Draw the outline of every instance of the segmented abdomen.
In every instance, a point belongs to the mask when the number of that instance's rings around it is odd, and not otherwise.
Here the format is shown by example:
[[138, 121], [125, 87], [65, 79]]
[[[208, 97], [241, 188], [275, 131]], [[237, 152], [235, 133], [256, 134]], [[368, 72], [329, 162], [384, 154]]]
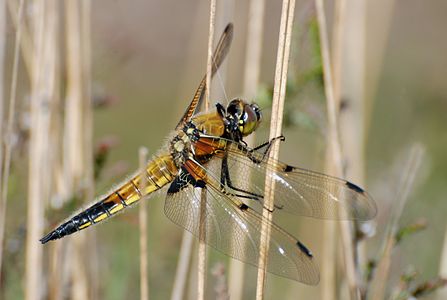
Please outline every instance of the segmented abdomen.
[[146, 183], [142, 189], [142, 174], [138, 173], [119, 187], [96, 203], [59, 226], [40, 240], [43, 244], [51, 240], [58, 239], [70, 234], [88, 227], [112, 216], [128, 206], [137, 202], [143, 197], [148, 195], [161, 188], [172, 181], [177, 174], [178, 170], [173, 161], [171, 155], [163, 155], [155, 158], [149, 162], [146, 168]]

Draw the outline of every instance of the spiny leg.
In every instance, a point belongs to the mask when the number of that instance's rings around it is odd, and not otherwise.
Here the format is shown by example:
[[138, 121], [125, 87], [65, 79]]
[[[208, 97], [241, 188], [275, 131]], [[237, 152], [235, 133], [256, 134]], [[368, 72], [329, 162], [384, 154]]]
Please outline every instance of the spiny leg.
[[[285, 141], [285, 137], [281, 135], [281, 136], [276, 137], [254, 148], [250, 148], [245, 145], [247, 144], [238, 143], [238, 148], [246, 153], [247, 153], [247, 157], [255, 164], [259, 164], [265, 160], [268, 154], [269, 153], [274, 141], [278, 140], [283, 141]], [[256, 151], [258, 151], [264, 148], [266, 149], [262, 152], [262, 154], [261, 159], [259, 159], [252, 154]]]
[[221, 171], [221, 188], [225, 189], [225, 185], [226, 186], [238, 192], [244, 193], [248, 195], [248, 198], [247, 196], [243, 196], [243, 198], [247, 198], [260, 201], [259, 200], [264, 196], [253, 192], [247, 191], [243, 189], [236, 187], [232, 182], [230, 175], [228, 164], [228, 157], [226, 152], [222, 160]]

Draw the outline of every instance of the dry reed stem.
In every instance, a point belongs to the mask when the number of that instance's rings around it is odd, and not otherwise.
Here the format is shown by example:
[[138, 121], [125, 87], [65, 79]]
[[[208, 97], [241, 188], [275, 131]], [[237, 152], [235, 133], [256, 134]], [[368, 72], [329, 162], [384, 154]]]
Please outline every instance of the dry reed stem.
[[[147, 234], [148, 230], [147, 221], [147, 204], [144, 198], [140, 201], [139, 214], [139, 235], [140, 257], [140, 300], [149, 300], [148, 277], [148, 265]], [[140, 190], [143, 191], [146, 189], [147, 181], [146, 173], [148, 152], [147, 148], [141, 147], [139, 150], [139, 162], [141, 182], [140, 186]]]
[[[5, 101], [4, 96], [4, 84], [5, 62], [6, 38], [6, 23], [5, 19], [6, 15], [5, 10], [5, 0], [0, 0], [0, 124], [3, 124], [4, 112], [4, 105]], [[2, 282], [2, 271], [1, 273], [2, 267], [4, 231], [6, 213], [6, 198], [2, 196], [3, 192], [4, 191], [0, 190], [0, 254], [0, 282]], [[2, 139], [0, 142], [0, 184], [3, 182], [2, 175], [4, 157], [3, 156], [3, 126], [0, 126], [0, 138]], [[0, 189], [2, 189], [1, 185]]]
[[414, 144], [411, 148], [406, 167], [401, 174], [403, 174], [399, 185], [398, 186], [397, 195], [394, 202], [395, 204], [388, 224], [386, 236], [382, 245], [382, 253], [377, 265], [374, 278], [370, 292], [371, 300], [377, 300], [384, 299], [386, 288], [386, 284], [388, 280], [392, 251], [396, 243], [396, 234], [399, 229], [399, 221], [404, 207], [413, 188], [415, 180], [424, 157], [425, 150], [421, 144]]
[[199, 234], [198, 257], [198, 263], [197, 294], [197, 299], [201, 300], [205, 299], [206, 270], [206, 219], [206, 190], [204, 187], [200, 195], [201, 199], [200, 205], [199, 228]]
[[210, 0], [210, 9], [209, 32], [208, 42], [207, 55], [207, 68], [205, 96], [205, 111], [208, 111], [210, 104], [211, 77], [212, 75], [212, 60], [214, 36], [215, 26], [216, 4], [216, 0]]
[[342, 66], [342, 56], [343, 42], [345, 34], [346, 18], [346, 0], [338, 0], [335, 4], [335, 13], [333, 26], [332, 45], [332, 69], [333, 77], [334, 99], [337, 105], [340, 105], [341, 96]]
[[[447, 278], [447, 227], [446, 227], [444, 235], [444, 240], [440, 259], [439, 276], [442, 278]], [[447, 287], [443, 287], [445, 288], [442, 288], [437, 292], [436, 299], [447, 299]]]
[[[295, 0], [284, 0], [282, 7], [281, 20], [278, 45], [273, 96], [272, 107], [272, 116], [270, 126], [270, 132], [269, 136], [270, 140], [274, 139], [281, 135], [285, 94], [286, 90], [287, 75], [291, 41], [293, 20], [294, 16], [295, 4]], [[259, 253], [259, 265], [257, 281], [256, 296], [257, 300], [263, 299], [264, 295], [265, 278], [268, 259], [269, 244], [270, 238], [270, 226], [263, 222], [261, 230], [261, 237]], [[262, 219], [272, 220], [272, 212], [274, 205], [274, 197], [275, 181], [272, 180], [273, 176], [266, 176], [264, 194], [264, 205]], [[268, 160], [277, 160], [279, 155], [279, 143], [275, 141], [271, 148], [269, 155]]]
[[374, 22], [373, 45], [365, 45], [366, 51], [369, 52], [368, 57], [367, 69], [368, 71], [366, 80], [367, 84], [366, 89], [368, 98], [367, 98], [365, 110], [370, 113], [365, 114], [365, 132], [369, 132], [369, 127], [371, 123], [372, 111], [374, 108], [374, 100], [380, 81], [384, 65], [384, 58], [389, 41], [390, 29], [394, 20], [395, 12], [396, 0], [379, 0], [373, 1], [361, 0], [350, 0], [354, 4], [367, 6], [374, 3], [378, 9], [371, 9], [370, 12], [376, 11], [376, 15], [369, 14], [365, 17], [372, 20], [380, 18], [380, 22]]
[[[84, 159], [83, 182], [83, 193], [86, 201], [91, 201], [95, 195], [95, 189], [93, 161], [93, 115], [91, 65], [91, 0], [80, 0], [80, 17], [81, 55], [83, 87], [82, 115], [83, 117], [83, 144]], [[87, 268], [89, 279], [89, 295], [91, 299], [99, 299], [99, 263], [97, 247], [96, 231], [90, 231], [86, 233], [89, 241], [87, 247], [90, 254], [87, 258]]]
[[[50, 106], [51, 120], [50, 137], [51, 152], [50, 157], [50, 162], [45, 173], [51, 174], [53, 182], [62, 178], [62, 173], [61, 154], [62, 150], [61, 148], [62, 132], [63, 128], [62, 123], [63, 116], [60, 112], [62, 101], [60, 85], [61, 87], [62, 76], [60, 64], [61, 63], [60, 38], [60, 7], [60, 3], [56, 3], [56, 31], [55, 36], [57, 47], [56, 69], [55, 80], [55, 91], [54, 100]], [[67, 252], [66, 249], [67, 243], [62, 242], [51, 244], [43, 248], [47, 250], [49, 263], [47, 270], [47, 275], [48, 287], [47, 298], [53, 300], [59, 300], [65, 293], [69, 276], [68, 269], [71, 265], [66, 263]], [[64, 186], [56, 184], [56, 188], [52, 188], [51, 194], [59, 194], [59, 188]], [[46, 205], [50, 204], [47, 198]], [[23, 48], [21, 53], [24, 53]]]
[[[203, 188], [200, 197], [201, 197], [199, 222], [199, 235], [198, 258], [197, 300], [201, 300], [205, 299], [206, 265], [206, 205], [206, 188]], [[209, 37], [208, 40], [207, 63], [206, 88], [205, 91], [205, 111], [208, 111], [210, 104], [211, 74], [212, 75], [212, 59], [213, 49], [212, 51], [214, 37], [216, 8], [216, 0], [211, 0], [210, 3]]]
[[49, 197], [50, 176], [42, 176], [42, 172], [48, 166], [50, 149], [49, 140], [51, 115], [46, 107], [55, 100], [55, 74], [57, 54], [57, 47], [56, 42], [57, 22], [56, 1], [36, 1], [33, 8], [32, 21], [34, 47], [33, 51], [31, 85], [30, 132], [28, 186], [26, 250], [25, 299], [34, 299], [41, 295], [42, 281], [42, 270], [43, 248], [37, 243], [43, 232], [43, 202]]
[[[90, 97], [86, 91], [86, 81], [88, 74], [85, 69], [88, 61], [84, 61], [84, 54], [86, 50], [83, 46], [85, 37], [81, 25], [84, 21], [83, 12], [80, 1], [66, 1], [65, 5], [66, 27], [66, 64], [67, 74], [66, 105], [64, 143], [64, 173], [66, 189], [69, 196], [79, 195], [83, 201], [88, 197], [92, 197], [92, 173], [90, 164], [92, 160], [91, 145], [91, 115]], [[90, 248], [93, 241], [89, 239], [89, 244], [86, 243], [87, 235], [75, 235], [71, 240], [73, 248], [73, 258], [71, 274], [71, 294], [73, 299], [89, 299], [90, 294], [89, 289], [91, 279], [89, 275], [90, 256], [85, 256], [85, 249], [89, 249], [89, 253], [96, 254]], [[82, 188], [86, 181], [88, 188]]]
[[[343, 173], [342, 158], [342, 152], [339, 138], [338, 117], [338, 110], [334, 94], [334, 85], [330, 55], [327, 31], [326, 26], [326, 20], [323, 2], [323, 0], [316, 0], [317, 15], [319, 26], [319, 30], [321, 45], [321, 53], [323, 61], [325, 94], [326, 94], [327, 104], [330, 147], [332, 150], [332, 154], [335, 173], [334, 176], [342, 177]], [[344, 260], [346, 272], [346, 276], [351, 299], [359, 299], [360, 295], [357, 282], [357, 268], [355, 264], [353, 244], [352, 243], [352, 234], [350, 224], [346, 222], [340, 222], [340, 230], [342, 239]]]
[[[247, 101], [254, 98], [256, 95], [259, 83], [260, 67], [263, 35], [263, 29], [265, 5], [265, 0], [251, 0], [247, 19], [248, 25], [245, 59], [243, 87], [243, 93], [244, 97]], [[229, 269], [229, 292], [232, 300], [238, 300], [242, 299], [243, 295], [244, 282], [245, 264], [235, 259], [231, 259]], [[253, 133], [244, 140], [249, 144], [253, 144], [255, 137], [255, 133]], [[246, 178], [245, 180], [250, 180]]]
[[[332, 222], [325, 222], [323, 230], [323, 236], [324, 244], [322, 256], [322, 265], [320, 289], [322, 294], [322, 299], [329, 300], [336, 299], [337, 284], [336, 280], [336, 236], [338, 233], [335, 224]], [[334, 21], [332, 61], [334, 86], [334, 100], [337, 107], [339, 107], [340, 101], [341, 77], [341, 69], [342, 45], [345, 21], [345, 14], [346, 0], [340, 0], [335, 2], [335, 16]], [[326, 171], [329, 175], [334, 173], [333, 165], [331, 155], [332, 151], [331, 147], [328, 147], [326, 153]], [[329, 140], [327, 144], [331, 144]]]
[[[337, 286], [336, 269], [337, 257], [336, 253], [337, 239], [338, 232], [336, 226], [333, 222], [325, 222], [323, 226], [323, 237], [324, 245], [322, 250], [321, 277], [320, 288], [321, 294], [321, 298], [325, 300], [333, 300], [337, 299]], [[332, 151], [329, 146], [326, 150], [326, 165], [325, 169], [327, 174], [334, 174], [331, 155]]]
[[[7, 200], [9, 177], [13, 135], [13, 127], [15, 119], [15, 114], [18, 70], [20, 54], [21, 36], [23, 25], [24, 0], [20, 0], [17, 16], [18, 22], [16, 32], [14, 50], [13, 64], [8, 113], [5, 136], [0, 132], [1, 141], [0, 142], [0, 169], [1, 175], [0, 210], [0, 270], [2, 269], [3, 249], [5, 228], [7, 204]], [[0, 71], [2, 74], [0, 77], [0, 85], [3, 86], [3, 65], [4, 53], [0, 53], [1, 57]], [[3, 119], [3, 88], [0, 89], [1, 109], [1, 119]], [[0, 47], [1, 47], [0, 51], [3, 52], [5, 44], [1, 42]], [[2, 7], [2, 16], [0, 18], [5, 16], [4, 7], [4, 1]], [[2, 23], [1, 27], [5, 26], [5, 22], [3, 18], [0, 22]], [[0, 127], [3, 128], [3, 122], [0, 122]], [[4, 158], [2, 151], [4, 147]], [[0, 33], [5, 31], [5, 27]], [[0, 273], [0, 282], [1, 280], [1, 271]]]
[[[29, 76], [32, 77], [32, 61], [33, 57], [32, 50], [33, 44], [31, 39], [31, 35], [28, 27], [21, 24], [21, 46], [22, 58], [27, 71]], [[5, 0], [9, 11], [9, 15], [15, 28], [17, 29], [20, 23], [19, 16], [20, 15], [15, 12], [19, 11], [20, 2], [13, 0]]]
[[[343, 14], [346, 15], [343, 27], [343, 31], [346, 38], [343, 39], [343, 45], [338, 46], [343, 48], [343, 60], [338, 69], [334, 62], [334, 80], [337, 84], [337, 73], [343, 72], [343, 83], [342, 92], [338, 91], [336, 85], [334, 88], [335, 99], [339, 98], [337, 106], [344, 104], [339, 116], [340, 130], [340, 139], [342, 144], [345, 169], [344, 177], [352, 179], [358, 184], [364, 186], [365, 184], [365, 151], [367, 140], [365, 127], [365, 121], [371, 112], [365, 110], [367, 97], [365, 86], [367, 85], [366, 77], [369, 72], [366, 67], [366, 43], [367, 39], [366, 34], [366, 24], [367, 8], [366, 1], [350, 1]], [[361, 242], [354, 236], [354, 256], [356, 260], [357, 267], [357, 274], [360, 281], [364, 279], [362, 266], [367, 264], [366, 252], [367, 243]], [[355, 221], [353, 224], [354, 232], [360, 233], [359, 223]], [[343, 95], [344, 100], [341, 104], [340, 93], [344, 94]], [[365, 283], [360, 282], [359, 287]]]
[[185, 230], [182, 238], [182, 242], [180, 250], [180, 254], [175, 277], [174, 284], [171, 296], [171, 300], [181, 300], [185, 298], [184, 294], [186, 283], [186, 281], [189, 269], [193, 243], [194, 239], [193, 235]]
[[255, 97], [258, 89], [261, 64], [262, 45], [263, 37], [263, 29], [265, 5], [265, 0], [251, 0], [249, 8], [246, 50], [244, 72], [244, 80], [243, 91], [244, 97], [252, 98]]

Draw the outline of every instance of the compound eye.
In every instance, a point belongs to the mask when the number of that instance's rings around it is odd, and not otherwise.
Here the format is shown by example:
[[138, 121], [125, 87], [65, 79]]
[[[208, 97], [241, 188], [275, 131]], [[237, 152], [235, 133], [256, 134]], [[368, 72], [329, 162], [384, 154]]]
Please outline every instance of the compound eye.
[[246, 136], [250, 134], [254, 131], [255, 131], [259, 124], [260, 118], [260, 110], [255, 108], [253, 105], [248, 105], [247, 103], [244, 107], [244, 112], [240, 120], [240, 130], [243, 136]]
[[261, 110], [259, 106], [256, 104], [254, 103], [250, 105], [255, 113], [257, 117], [259, 123], [262, 119], [262, 115]]

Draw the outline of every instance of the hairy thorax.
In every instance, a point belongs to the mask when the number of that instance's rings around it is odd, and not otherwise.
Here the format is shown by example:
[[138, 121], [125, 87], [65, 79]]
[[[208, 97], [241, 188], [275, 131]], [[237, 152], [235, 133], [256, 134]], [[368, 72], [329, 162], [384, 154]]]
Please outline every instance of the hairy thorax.
[[171, 140], [169, 144], [169, 150], [177, 167], [179, 168], [189, 159], [194, 157], [194, 144], [199, 138], [199, 132], [195, 125], [191, 123], [187, 123]]

